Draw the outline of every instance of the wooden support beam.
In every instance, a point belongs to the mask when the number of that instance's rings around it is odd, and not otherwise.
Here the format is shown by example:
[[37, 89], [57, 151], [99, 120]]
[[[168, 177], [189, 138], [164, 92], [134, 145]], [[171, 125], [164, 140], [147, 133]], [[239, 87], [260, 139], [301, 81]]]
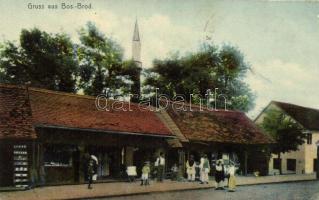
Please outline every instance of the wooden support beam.
[[247, 151], [246, 149], [244, 152], [244, 174], [246, 177], [247, 173], [247, 166], [248, 168], [247, 164], [248, 166], [247, 162], [248, 158]]

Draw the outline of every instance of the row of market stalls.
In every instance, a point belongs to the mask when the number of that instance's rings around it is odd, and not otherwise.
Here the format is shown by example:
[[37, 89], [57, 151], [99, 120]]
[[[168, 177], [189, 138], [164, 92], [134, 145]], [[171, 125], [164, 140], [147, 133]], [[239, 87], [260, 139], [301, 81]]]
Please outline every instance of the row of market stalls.
[[231, 111], [201, 111], [194, 105], [192, 110], [176, 111], [172, 105], [165, 111], [155, 112], [148, 109], [140, 109], [140, 105], [126, 102], [118, 104], [128, 111], [113, 110], [110, 106], [106, 112], [96, 109], [95, 97], [58, 92], [35, 88], [9, 85], [0, 85], [0, 186], [12, 186], [23, 187], [31, 185], [45, 185], [83, 183], [86, 179], [86, 164], [85, 155], [93, 154], [99, 159], [98, 172], [98, 180], [117, 180], [123, 177], [127, 166], [136, 166], [138, 174], [145, 161], [154, 161], [160, 152], [164, 152], [167, 161], [166, 170], [167, 172], [173, 164], [178, 164], [183, 175], [185, 167], [185, 162], [190, 154], [194, 154], [198, 159], [202, 153], [208, 154], [211, 160], [224, 156], [235, 154], [243, 174], [257, 170], [261, 171], [267, 168], [267, 160], [258, 153], [264, 145], [270, 142], [269, 138], [258, 130], [252, 122], [246, 117], [244, 113]]

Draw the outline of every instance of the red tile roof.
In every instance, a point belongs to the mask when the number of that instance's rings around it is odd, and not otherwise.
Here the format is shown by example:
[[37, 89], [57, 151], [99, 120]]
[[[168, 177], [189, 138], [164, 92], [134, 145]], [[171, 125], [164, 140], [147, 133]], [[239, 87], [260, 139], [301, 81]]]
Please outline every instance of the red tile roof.
[[168, 112], [171, 117], [175, 122], [185, 137], [191, 141], [210, 142], [225, 143], [248, 144], [265, 144], [273, 142], [267, 135], [261, 132], [256, 126], [244, 113], [235, 111], [226, 111], [224, 110], [212, 111], [205, 109], [201, 112], [197, 106], [192, 106], [193, 111], [189, 111], [189, 107], [187, 107], [187, 111], [176, 111], [170, 106]]
[[[95, 103], [95, 98], [90, 96], [70, 94], [69, 93], [57, 92], [40, 89], [30, 88], [29, 91], [33, 117], [33, 121], [34, 125], [47, 125], [52, 126], [74, 128], [99, 130], [104, 131], [123, 132], [167, 136], [171, 136], [171, 132], [169, 130], [158, 118], [153, 111], [140, 109], [137, 104], [131, 103], [130, 107], [132, 111], [122, 111], [109, 109], [111, 111], [102, 111], [97, 109]], [[122, 102], [126, 110], [129, 110], [129, 102]]]
[[[36, 136], [32, 126], [47, 126], [61, 128], [89, 129], [95, 131], [131, 133], [162, 136], [172, 136], [171, 132], [160, 120], [153, 111], [140, 109], [137, 104], [130, 103], [131, 111], [115, 111], [111, 109], [108, 111], [101, 111], [96, 108], [95, 103], [95, 97], [58, 92], [30, 87], [28, 90], [31, 108], [27, 100], [28, 95], [25, 88], [21, 88], [13, 86], [0, 85], [1, 92], [0, 97], [0, 114], [1, 118], [0, 127], [0, 138], [9, 137], [27, 137], [35, 138]], [[128, 109], [129, 104], [123, 101], [125, 109]]]
[[[0, 84], [0, 139], [9, 138], [37, 138], [33, 126], [45, 126], [65, 128], [72, 128], [105, 132], [124, 133], [133, 133], [162, 136], [172, 136], [171, 132], [161, 120], [156, 115], [153, 111], [140, 109], [137, 104], [130, 103], [131, 111], [101, 111], [97, 110], [94, 97], [52, 91], [34, 88], [29, 88], [27, 93], [26, 88]], [[244, 113], [231, 111], [197, 111], [195, 106], [193, 111], [174, 112], [171, 108], [166, 110], [184, 136], [191, 141], [203, 141], [229, 143], [252, 144], [269, 143], [270, 139], [265, 135], [248, 119]], [[123, 102], [125, 109], [128, 109], [129, 103]]]
[[36, 134], [34, 129], [32, 125], [32, 116], [26, 90], [23, 88], [15, 86], [4, 85], [0, 85], [0, 139], [32, 139], [36, 138]]

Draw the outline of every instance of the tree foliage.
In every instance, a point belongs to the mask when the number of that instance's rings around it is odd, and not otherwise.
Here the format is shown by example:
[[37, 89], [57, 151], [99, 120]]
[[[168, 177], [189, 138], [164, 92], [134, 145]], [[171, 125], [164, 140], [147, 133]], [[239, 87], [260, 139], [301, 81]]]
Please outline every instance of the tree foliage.
[[101, 33], [93, 23], [89, 22], [86, 27], [81, 29], [79, 33], [81, 43], [78, 49], [78, 54], [80, 65], [80, 88], [82, 88], [86, 94], [92, 95], [96, 95], [108, 90], [108, 94], [113, 96], [126, 94], [131, 91], [128, 89], [132, 84], [134, 78], [139, 70], [138, 67], [131, 62], [123, 62], [123, 50], [115, 41]]
[[[80, 90], [89, 95], [96, 95], [108, 91], [109, 96], [120, 95], [124, 96], [129, 93], [140, 94], [140, 77], [141, 69], [133, 60], [123, 61], [123, 49], [111, 38], [104, 35], [93, 23], [89, 23], [79, 31], [79, 44], [73, 43], [68, 35], [63, 33], [55, 34], [50, 34], [36, 28], [29, 30], [22, 29], [19, 44], [8, 41], [0, 45], [0, 82], [15, 84], [25, 84], [29, 82], [32, 86], [55, 90], [74, 92]], [[154, 67], [145, 72], [146, 77], [144, 87], [150, 91], [156, 87], [161, 88], [159, 92], [172, 96], [182, 93], [188, 101], [192, 100], [196, 102], [205, 97], [207, 90], [218, 88], [218, 94], [224, 94], [228, 102], [227, 108], [248, 111], [253, 107], [254, 97], [248, 85], [244, 83], [243, 79], [249, 66], [244, 60], [243, 56], [237, 48], [227, 45], [221, 47], [205, 44], [199, 50], [182, 57], [177, 55], [163, 60], [154, 60]], [[218, 101], [219, 108], [224, 105], [224, 101]], [[195, 94], [191, 100], [189, 94]]]
[[108, 90], [108, 94], [112, 96], [117, 95], [125, 95], [129, 93], [139, 93], [140, 81], [140, 68], [134, 61], [123, 61], [123, 50], [115, 41], [107, 37], [99, 31], [93, 23], [90, 22], [79, 31], [80, 44], [76, 44], [72, 42], [69, 36], [63, 33], [55, 34], [50, 34], [36, 28], [29, 30], [22, 29], [20, 36], [19, 45], [11, 41], [7, 41], [0, 45], [0, 82], [4, 83], [22, 85], [29, 83], [35, 87], [71, 92], [77, 92], [80, 88], [85, 94], [94, 95], [99, 94]]
[[[171, 96], [183, 94], [188, 102], [191, 100], [196, 103], [199, 98], [205, 98], [208, 89], [211, 89], [213, 93], [217, 87], [218, 88], [217, 93], [223, 95], [227, 100], [227, 108], [243, 111], [248, 111], [254, 107], [254, 96], [250, 88], [244, 81], [245, 76], [249, 66], [245, 61], [241, 52], [236, 48], [229, 45], [225, 45], [220, 48], [211, 44], [203, 44], [198, 52], [194, 52], [182, 57], [174, 55], [167, 59], [161, 60], [154, 60], [154, 66], [149, 71], [144, 84], [148, 90], [158, 88], [161, 93]], [[224, 98], [220, 97], [221, 99], [216, 101], [219, 108], [224, 108]], [[190, 98], [190, 94], [194, 94], [193, 99]]]
[[[302, 127], [290, 117], [278, 110], [271, 109], [266, 112], [266, 116], [265, 116], [261, 125], [261, 128], [273, 138], [275, 142], [271, 147], [271, 152], [277, 154], [279, 159], [281, 153], [286, 153], [292, 151], [298, 151], [299, 146], [303, 144], [305, 139], [305, 135], [302, 131]], [[280, 171], [281, 174], [281, 168]]]
[[22, 29], [20, 37], [20, 42], [18, 45], [12, 42], [8, 41], [3, 44], [0, 53], [0, 74], [1, 82], [16, 84], [23, 84], [30, 83], [32, 86], [61, 91], [75, 92], [76, 90], [77, 63], [74, 54], [73, 44], [70, 39], [66, 34], [49, 34], [36, 28], [29, 30]]

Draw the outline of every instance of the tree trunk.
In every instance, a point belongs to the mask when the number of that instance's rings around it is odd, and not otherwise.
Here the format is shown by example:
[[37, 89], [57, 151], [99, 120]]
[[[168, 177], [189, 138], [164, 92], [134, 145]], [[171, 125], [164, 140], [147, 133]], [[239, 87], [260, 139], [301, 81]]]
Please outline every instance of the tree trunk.
[[248, 172], [248, 168], [247, 170], [248, 166], [248, 161], [247, 163], [248, 157], [247, 150], [245, 150], [244, 153], [244, 175], [247, 176]]

